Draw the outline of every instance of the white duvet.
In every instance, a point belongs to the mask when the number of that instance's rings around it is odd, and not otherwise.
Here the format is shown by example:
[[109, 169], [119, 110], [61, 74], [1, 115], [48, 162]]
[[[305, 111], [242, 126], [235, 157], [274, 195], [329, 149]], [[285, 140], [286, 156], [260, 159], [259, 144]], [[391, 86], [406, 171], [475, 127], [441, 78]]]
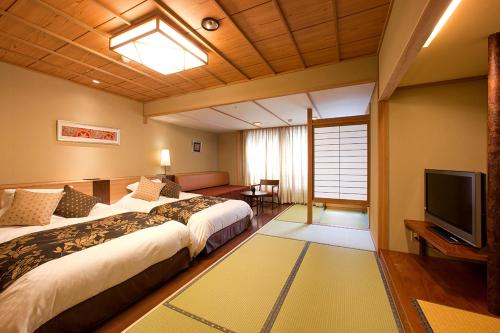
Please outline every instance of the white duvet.
[[[178, 222], [172, 221], [162, 225], [141, 230], [43, 264], [22, 276], [0, 294], [0, 329], [1, 333], [20, 332], [32, 332], [52, 318], [83, 301], [132, 277], [158, 262], [168, 259], [184, 247], [188, 247], [190, 243], [189, 228]], [[69, 219], [54, 216], [50, 224], [46, 226], [12, 227], [0, 227], [0, 243], [4, 242], [22, 235], [34, 232], [97, 219], [125, 212], [123, 208], [98, 204], [87, 218]]]
[[[240, 200], [229, 200], [205, 209], [192, 215], [187, 224], [191, 234], [191, 253], [195, 255], [199, 254], [204, 248], [209, 237], [220, 230], [242, 219], [247, 216], [253, 218], [253, 212], [249, 205], [245, 202]], [[162, 196], [156, 201], [149, 202], [139, 199], [132, 198], [133, 193], [130, 193], [118, 201], [118, 202], [114, 205], [131, 211], [148, 212], [155, 207], [168, 203], [195, 197], [200, 195], [191, 193], [181, 192], [179, 199], [169, 198]]]

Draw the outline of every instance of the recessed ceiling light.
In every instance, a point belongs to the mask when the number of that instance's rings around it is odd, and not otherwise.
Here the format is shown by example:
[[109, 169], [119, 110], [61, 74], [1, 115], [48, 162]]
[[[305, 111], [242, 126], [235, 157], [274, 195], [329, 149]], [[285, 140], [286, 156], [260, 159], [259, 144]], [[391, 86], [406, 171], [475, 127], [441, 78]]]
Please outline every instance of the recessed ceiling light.
[[214, 31], [218, 29], [220, 25], [218, 20], [214, 18], [208, 17], [202, 19], [201, 24], [202, 28], [208, 31]]
[[208, 55], [197, 46], [158, 17], [155, 17], [128, 29], [110, 38], [110, 49], [131, 60], [133, 60], [141, 64], [165, 75], [182, 71], [208, 64]]
[[460, 4], [461, 0], [453, 0], [448, 7], [434, 28], [434, 29], [431, 34], [428, 38], [423, 47], [426, 48], [431, 44], [434, 39], [446, 23], [458, 6]]
[[254, 122], [253, 125], [257, 126], [261, 126], [263, 124], [260, 122]]
[[91, 81], [95, 84], [99, 84], [102, 83], [98, 80], [94, 79]]

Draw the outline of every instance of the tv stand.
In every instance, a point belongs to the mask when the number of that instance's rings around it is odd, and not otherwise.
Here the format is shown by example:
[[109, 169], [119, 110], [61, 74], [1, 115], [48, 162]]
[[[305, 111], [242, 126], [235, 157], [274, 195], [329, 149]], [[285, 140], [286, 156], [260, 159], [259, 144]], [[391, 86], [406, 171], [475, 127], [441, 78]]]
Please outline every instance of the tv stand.
[[431, 229], [435, 225], [426, 221], [406, 220], [404, 222], [407, 229], [411, 230], [419, 236], [420, 247], [419, 254], [424, 257], [427, 253], [427, 245], [430, 244], [439, 251], [445, 255], [459, 259], [480, 262], [486, 262], [488, 258], [486, 248], [481, 249], [477, 249], [471, 246], [460, 243], [450, 243]]
[[438, 226], [433, 225], [428, 227], [429, 230], [434, 233], [438, 235], [444, 239], [449, 243], [452, 244], [460, 244], [467, 245], [467, 244], [454, 235], [443, 229]]

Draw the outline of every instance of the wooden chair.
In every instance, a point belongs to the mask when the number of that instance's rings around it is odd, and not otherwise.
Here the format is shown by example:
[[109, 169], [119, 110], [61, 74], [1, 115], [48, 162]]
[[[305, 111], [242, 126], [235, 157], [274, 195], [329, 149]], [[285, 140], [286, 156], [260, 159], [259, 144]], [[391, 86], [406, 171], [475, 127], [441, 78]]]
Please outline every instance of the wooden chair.
[[[279, 186], [280, 182], [279, 180], [275, 180], [261, 179], [259, 184], [253, 185], [251, 186], [257, 187], [258, 191], [262, 191], [267, 192], [267, 195], [264, 197], [271, 197], [271, 204], [273, 210], [274, 208], [274, 204], [277, 204], [277, 206], [281, 204], [281, 202], [279, 194]], [[266, 187], [270, 186], [271, 187], [271, 191], [270, 193], [264, 190], [263, 190], [263, 186]], [[276, 203], [275, 198], [276, 196], [277, 201]]]

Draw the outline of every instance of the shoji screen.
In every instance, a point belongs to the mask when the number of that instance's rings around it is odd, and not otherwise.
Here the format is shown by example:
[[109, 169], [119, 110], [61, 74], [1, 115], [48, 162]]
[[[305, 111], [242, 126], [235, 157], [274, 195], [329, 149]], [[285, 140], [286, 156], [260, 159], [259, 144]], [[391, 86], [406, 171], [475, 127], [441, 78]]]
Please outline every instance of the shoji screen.
[[324, 127], [314, 127], [314, 199], [339, 200], [368, 201], [368, 124], [366, 124], [328, 126]]

